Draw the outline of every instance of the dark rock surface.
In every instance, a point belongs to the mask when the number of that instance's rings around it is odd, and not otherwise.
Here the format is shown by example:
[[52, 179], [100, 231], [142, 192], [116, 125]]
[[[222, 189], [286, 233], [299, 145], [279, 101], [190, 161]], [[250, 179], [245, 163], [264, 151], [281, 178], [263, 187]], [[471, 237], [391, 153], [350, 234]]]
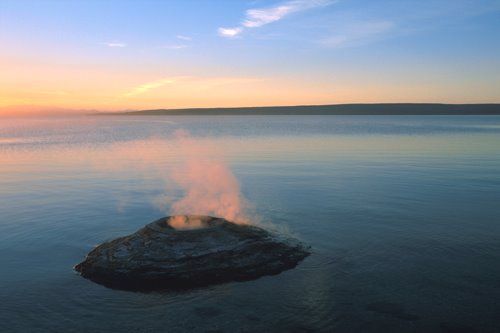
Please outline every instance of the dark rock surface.
[[205, 216], [186, 216], [186, 219], [202, 225], [202, 228], [192, 229], [174, 229], [169, 223], [170, 216], [153, 222], [134, 233], [99, 245], [89, 253], [83, 262], [74, 267], [84, 277], [108, 287], [129, 290], [163, 290], [195, 287], [232, 281], [242, 281], [254, 279], [264, 275], [273, 275], [294, 267], [309, 254], [308, 248], [298, 240], [272, 233], [255, 226], [235, 224], [224, 219]]

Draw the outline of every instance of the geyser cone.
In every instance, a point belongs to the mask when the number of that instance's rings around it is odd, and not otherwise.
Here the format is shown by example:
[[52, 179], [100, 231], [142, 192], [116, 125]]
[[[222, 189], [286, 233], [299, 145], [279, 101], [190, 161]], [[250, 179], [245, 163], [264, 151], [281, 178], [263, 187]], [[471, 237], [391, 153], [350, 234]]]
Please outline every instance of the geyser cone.
[[[256, 226], [236, 224], [221, 218], [188, 215], [162, 218], [147, 225], [133, 234], [104, 243], [92, 250], [83, 262], [74, 267], [84, 277], [109, 287], [130, 290], [154, 290], [187, 288], [232, 281], [250, 280], [265, 275], [273, 275], [294, 267], [309, 254], [308, 248], [298, 240], [269, 232]], [[180, 220], [181, 226], [177, 224]]]

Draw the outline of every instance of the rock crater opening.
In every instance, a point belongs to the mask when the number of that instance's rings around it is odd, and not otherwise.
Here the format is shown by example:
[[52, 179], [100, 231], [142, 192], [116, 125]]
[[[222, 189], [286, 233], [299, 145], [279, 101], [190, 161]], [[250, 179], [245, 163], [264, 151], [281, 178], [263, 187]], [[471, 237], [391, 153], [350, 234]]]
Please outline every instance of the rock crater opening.
[[293, 267], [310, 254], [309, 248], [297, 239], [267, 231], [256, 226], [236, 224], [221, 218], [192, 215], [180, 215], [158, 219], [130, 235], [118, 238], [100, 245], [90, 251], [84, 261], [74, 267], [83, 277], [112, 288], [141, 291], [190, 288], [233, 281], [242, 281], [255, 279], [265, 275], [274, 275]]

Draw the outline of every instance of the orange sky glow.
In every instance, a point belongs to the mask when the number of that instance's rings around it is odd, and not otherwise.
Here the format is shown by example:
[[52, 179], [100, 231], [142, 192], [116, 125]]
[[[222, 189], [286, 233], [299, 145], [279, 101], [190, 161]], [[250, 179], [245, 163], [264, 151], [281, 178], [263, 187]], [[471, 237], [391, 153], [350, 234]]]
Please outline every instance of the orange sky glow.
[[[225, 1], [215, 4], [177, 2], [142, 4], [90, 1], [67, 4], [54, 1], [42, 2], [21, 0], [5, 2], [0, 13], [0, 42], [6, 46], [0, 54], [0, 115], [7, 116], [155, 109], [160, 108], [223, 107], [360, 103], [423, 102], [454, 103], [500, 103], [500, 44], [494, 43], [496, 22], [491, 15], [500, 11], [500, 5], [487, 1], [472, 5], [466, 1], [428, 2], [425, 12], [419, 13], [393, 2], [382, 1], [376, 6], [326, 0], [308, 1], [263, 1], [256, 17], [251, 4]], [[200, 15], [209, 10], [220, 15]], [[276, 8], [288, 8], [277, 15]]]

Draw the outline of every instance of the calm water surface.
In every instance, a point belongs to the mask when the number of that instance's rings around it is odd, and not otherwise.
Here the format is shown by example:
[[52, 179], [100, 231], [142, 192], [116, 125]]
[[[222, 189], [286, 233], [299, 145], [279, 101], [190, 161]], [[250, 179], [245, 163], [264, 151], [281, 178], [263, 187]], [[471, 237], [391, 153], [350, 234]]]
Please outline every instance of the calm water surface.
[[[67, 119], [0, 119], [0, 332], [409, 332], [499, 332], [500, 296], [500, 117], [410, 116], [346, 116], [178, 117], [90, 117]], [[135, 293], [108, 289], [80, 277], [71, 270], [93, 246], [118, 236], [125, 235], [164, 215], [153, 202], [167, 190], [174, 197], [181, 196], [163, 174], [182, 154], [169, 145], [173, 131], [184, 127], [195, 137], [218, 146], [238, 178], [245, 197], [253, 203], [255, 213], [262, 222], [285, 228], [312, 246], [313, 254], [294, 270], [244, 283], [232, 283], [180, 293]]]

